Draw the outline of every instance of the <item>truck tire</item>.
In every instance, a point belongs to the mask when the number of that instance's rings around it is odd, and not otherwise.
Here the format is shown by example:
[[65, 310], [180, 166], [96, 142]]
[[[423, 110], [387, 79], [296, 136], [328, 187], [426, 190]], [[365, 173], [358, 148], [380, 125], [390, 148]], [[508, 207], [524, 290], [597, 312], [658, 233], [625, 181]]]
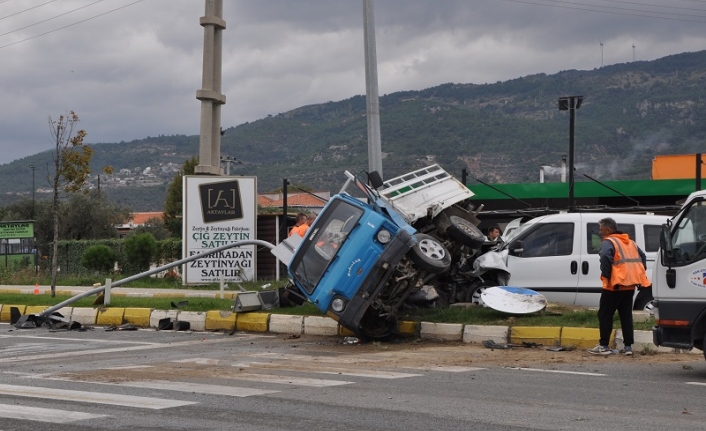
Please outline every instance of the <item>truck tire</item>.
[[451, 215], [449, 219], [450, 224], [446, 231], [449, 236], [460, 243], [467, 246], [475, 251], [480, 248], [486, 240], [485, 235], [474, 225], [470, 222], [458, 216]]
[[426, 234], [419, 233], [415, 234], [417, 241], [409, 252], [410, 259], [421, 269], [430, 273], [439, 274], [449, 270], [451, 263], [451, 255], [443, 244], [436, 238]]

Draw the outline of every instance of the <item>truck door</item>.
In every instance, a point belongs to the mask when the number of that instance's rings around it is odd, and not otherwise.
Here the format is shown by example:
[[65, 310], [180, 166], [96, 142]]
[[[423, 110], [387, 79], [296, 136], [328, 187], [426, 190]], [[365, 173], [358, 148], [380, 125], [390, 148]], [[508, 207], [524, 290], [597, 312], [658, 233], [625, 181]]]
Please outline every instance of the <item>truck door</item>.
[[577, 251], [573, 250], [578, 247], [580, 239], [574, 222], [555, 222], [538, 224], [511, 241], [522, 241], [523, 249], [521, 253], [509, 254], [507, 265], [511, 275], [510, 281], [511, 285], [535, 290], [543, 294], [551, 302], [573, 303], [578, 281], [578, 269]]

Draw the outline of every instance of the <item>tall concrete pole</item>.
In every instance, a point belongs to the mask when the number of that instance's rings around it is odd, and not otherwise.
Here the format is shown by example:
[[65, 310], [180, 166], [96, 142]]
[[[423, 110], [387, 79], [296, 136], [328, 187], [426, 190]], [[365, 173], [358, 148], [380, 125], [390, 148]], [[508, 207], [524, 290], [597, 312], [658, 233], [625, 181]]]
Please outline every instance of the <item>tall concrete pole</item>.
[[369, 171], [377, 171], [383, 179], [381, 147], [380, 119], [376, 51], [374, 17], [372, 0], [363, 0], [364, 25], [365, 64], [366, 86], [367, 116], [367, 127]]
[[200, 18], [200, 25], [204, 27], [203, 69], [202, 76], [202, 89], [196, 91], [196, 98], [201, 101], [199, 163], [195, 168], [195, 174], [203, 174], [218, 175], [221, 171], [220, 165], [221, 123], [221, 105], [226, 104], [226, 97], [221, 92], [222, 32], [226, 27], [226, 22], [222, 19], [223, 5], [223, 0], [205, 0], [205, 16]]

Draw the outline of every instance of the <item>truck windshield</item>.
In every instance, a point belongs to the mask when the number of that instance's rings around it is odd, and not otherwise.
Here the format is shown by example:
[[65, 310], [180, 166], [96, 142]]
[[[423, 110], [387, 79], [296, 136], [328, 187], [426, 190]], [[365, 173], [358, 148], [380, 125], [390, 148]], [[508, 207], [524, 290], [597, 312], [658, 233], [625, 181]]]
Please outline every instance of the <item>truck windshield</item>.
[[329, 265], [335, 258], [340, 248], [363, 215], [363, 210], [341, 199], [337, 199], [332, 201], [325, 211], [319, 215], [316, 222], [308, 232], [290, 266], [291, 271], [298, 285], [311, 295]]
[[686, 210], [672, 233], [672, 247], [674, 251], [675, 261], [675, 266], [687, 265], [706, 258], [706, 201], [697, 201]]

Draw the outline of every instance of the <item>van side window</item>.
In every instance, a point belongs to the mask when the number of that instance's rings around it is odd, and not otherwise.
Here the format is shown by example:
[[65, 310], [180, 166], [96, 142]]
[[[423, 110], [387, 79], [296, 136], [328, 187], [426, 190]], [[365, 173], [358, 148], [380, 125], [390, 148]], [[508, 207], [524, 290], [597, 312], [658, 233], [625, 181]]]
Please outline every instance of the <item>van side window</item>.
[[523, 246], [522, 258], [529, 257], [542, 257], [568, 255], [572, 254], [574, 233], [574, 223], [549, 223], [541, 225], [522, 238]]
[[[598, 254], [600, 250], [602, 242], [602, 239], [599, 233], [599, 223], [587, 223], [587, 253], [592, 254]], [[631, 224], [624, 224], [618, 223], [618, 229], [619, 231], [627, 234], [634, 242], [635, 238], [635, 225]]]
[[654, 252], [658, 251], [659, 247], [659, 237], [661, 229], [661, 225], [644, 225], [645, 249], [644, 251], [649, 252]]

